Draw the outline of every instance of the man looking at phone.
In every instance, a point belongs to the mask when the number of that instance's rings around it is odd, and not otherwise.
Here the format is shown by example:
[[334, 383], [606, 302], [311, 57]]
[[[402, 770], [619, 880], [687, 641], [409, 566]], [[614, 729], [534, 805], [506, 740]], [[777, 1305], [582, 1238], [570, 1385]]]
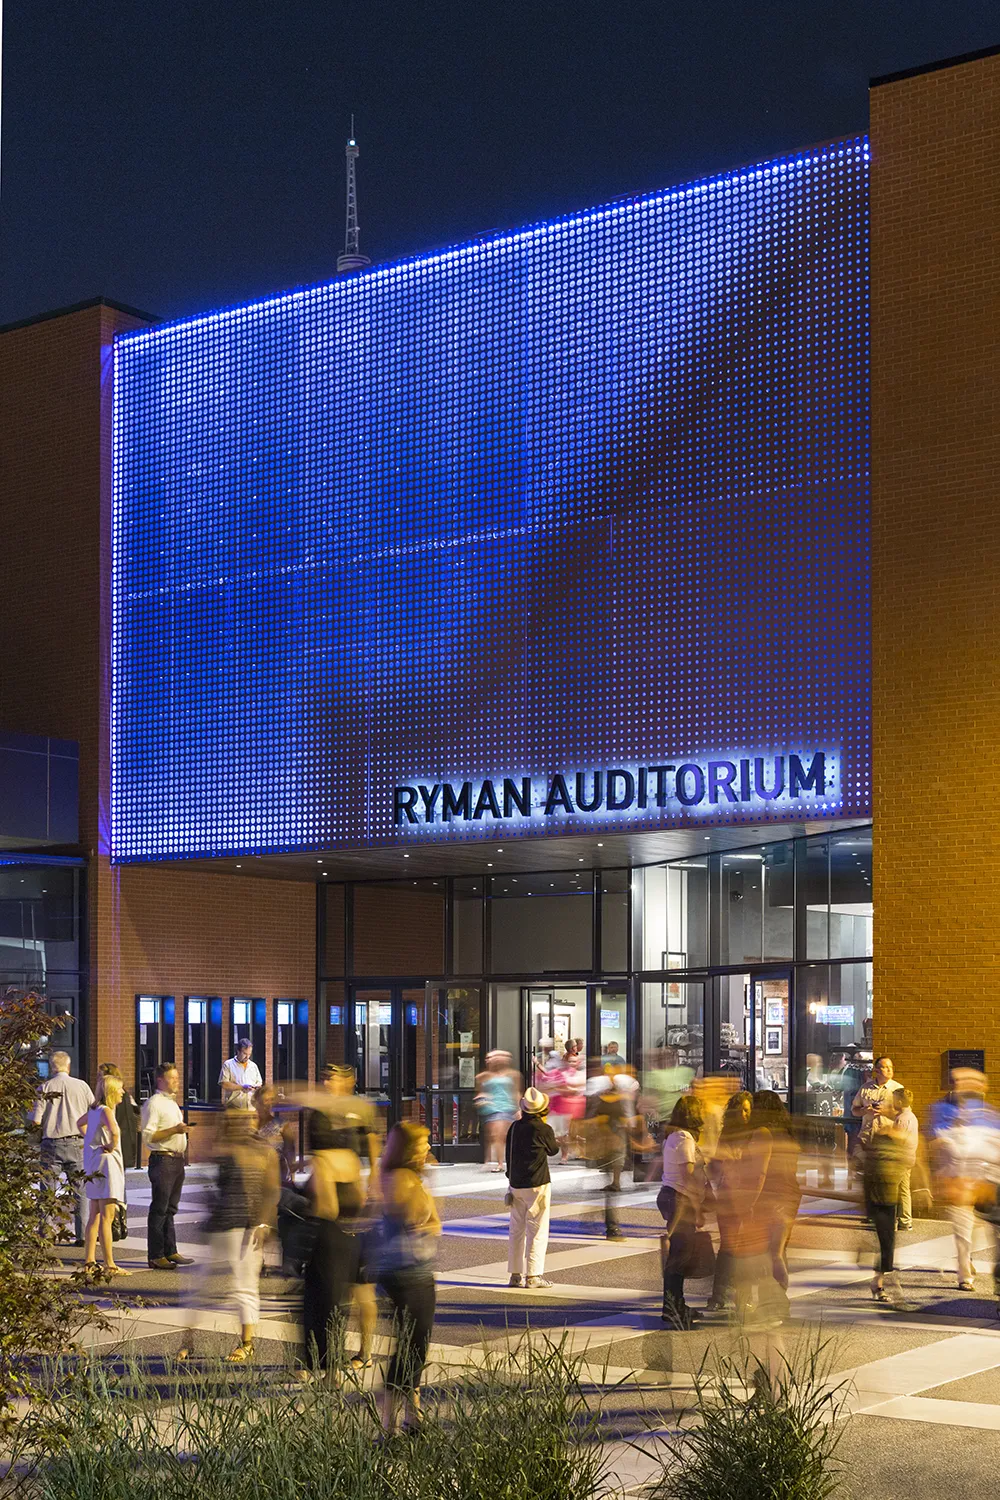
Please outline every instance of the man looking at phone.
[[235, 1056], [223, 1063], [219, 1079], [223, 1106], [249, 1110], [253, 1109], [254, 1095], [263, 1082], [262, 1076], [257, 1066], [252, 1060], [252, 1041], [242, 1036], [237, 1043]]
[[178, 1207], [185, 1174], [184, 1157], [187, 1147], [188, 1126], [184, 1122], [176, 1097], [180, 1075], [172, 1062], [160, 1063], [156, 1073], [156, 1091], [145, 1103], [142, 1114], [143, 1142], [148, 1152], [148, 1174], [151, 1186], [151, 1198], [147, 1223], [148, 1262], [151, 1268], [166, 1270], [179, 1266], [193, 1264], [193, 1260], [178, 1253], [174, 1220]]

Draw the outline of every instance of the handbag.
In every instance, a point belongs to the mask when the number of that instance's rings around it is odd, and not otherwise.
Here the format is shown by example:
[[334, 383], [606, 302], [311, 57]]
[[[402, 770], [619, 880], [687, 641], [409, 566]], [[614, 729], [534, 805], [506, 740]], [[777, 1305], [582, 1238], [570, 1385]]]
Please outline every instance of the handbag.
[[117, 1242], [124, 1240], [128, 1237], [128, 1225], [126, 1204], [117, 1203], [112, 1221], [111, 1232], [112, 1241]]
[[378, 1281], [385, 1277], [429, 1268], [435, 1257], [436, 1247], [433, 1237], [412, 1228], [399, 1219], [384, 1216], [365, 1235], [363, 1257], [366, 1270], [374, 1280]]

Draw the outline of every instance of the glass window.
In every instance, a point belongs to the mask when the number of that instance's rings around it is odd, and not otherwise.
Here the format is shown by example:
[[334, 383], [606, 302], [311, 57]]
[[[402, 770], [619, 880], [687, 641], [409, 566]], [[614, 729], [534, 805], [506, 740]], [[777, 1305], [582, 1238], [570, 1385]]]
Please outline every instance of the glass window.
[[484, 881], [478, 878], [458, 878], [453, 881], [453, 947], [451, 968], [454, 973], [480, 975], [483, 971], [484, 895]]
[[723, 853], [720, 858], [719, 915], [719, 963], [736, 964], [748, 961], [760, 961], [762, 956], [763, 872], [764, 856], [760, 848]]
[[872, 1059], [872, 965], [864, 963], [849, 964], [821, 964], [798, 970], [796, 982], [796, 1053], [795, 1082], [798, 1111], [805, 1115], [833, 1120], [850, 1119], [850, 1101], [860, 1081], [864, 1065]]
[[490, 887], [492, 953], [490, 966], [494, 972], [533, 973], [563, 970], [591, 971], [593, 964], [593, 914], [592, 871], [504, 876], [493, 880]]
[[799, 905], [799, 919], [805, 934], [805, 957], [825, 959], [829, 954], [829, 837], [823, 836], [798, 840], [796, 846], [797, 868], [797, 898]]
[[360, 883], [353, 887], [353, 916], [354, 972], [359, 975], [391, 976], [398, 975], [440, 975], [445, 969], [445, 918], [447, 881], [441, 880]]
[[347, 1059], [346, 1043], [347, 1033], [347, 1014], [344, 985], [340, 982], [322, 982], [320, 988], [318, 1062], [320, 1068], [329, 1065], [346, 1063]]
[[794, 842], [790, 840], [763, 845], [761, 866], [763, 892], [762, 958], [764, 962], [791, 958], [793, 954], [795, 890]]
[[704, 966], [708, 959], [708, 857], [699, 857], [666, 865], [646, 867], [641, 873], [640, 896], [643, 966], [648, 969], [678, 969]]
[[[657, 982], [643, 983], [642, 998], [644, 1060], [645, 1070], [667, 1074], [675, 1093], [683, 1092], [692, 1076], [703, 1076], [705, 1069], [704, 1044], [704, 1010], [705, 984], [701, 982]], [[668, 1102], [660, 1102], [660, 1118], [669, 1118]]]
[[871, 956], [872, 951], [873, 906], [872, 887], [872, 845], [871, 828], [867, 828], [830, 836], [830, 959]]
[[601, 917], [601, 968], [606, 972], [626, 972], [629, 966], [628, 921], [629, 907], [629, 872], [625, 870], [608, 870], [596, 872], [600, 883]]

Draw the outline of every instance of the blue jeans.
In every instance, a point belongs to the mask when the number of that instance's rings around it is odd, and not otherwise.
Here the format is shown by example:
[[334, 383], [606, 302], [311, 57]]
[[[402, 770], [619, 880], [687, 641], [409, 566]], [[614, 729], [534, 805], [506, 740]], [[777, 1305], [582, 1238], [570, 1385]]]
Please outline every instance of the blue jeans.
[[74, 1218], [75, 1240], [83, 1240], [85, 1222], [88, 1215], [86, 1185], [83, 1179], [83, 1137], [78, 1135], [74, 1137], [43, 1138], [41, 1142], [41, 1161], [48, 1166], [56, 1165], [68, 1175], [72, 1172], [79, 1174], [72, 1186], [75, 1201], [74, 1208]]

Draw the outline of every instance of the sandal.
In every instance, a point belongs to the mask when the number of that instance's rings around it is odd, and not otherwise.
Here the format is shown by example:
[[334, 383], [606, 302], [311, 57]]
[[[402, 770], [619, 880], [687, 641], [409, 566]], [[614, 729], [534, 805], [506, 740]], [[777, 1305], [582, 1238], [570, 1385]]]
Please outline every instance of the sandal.
[[233, 1364], [247, 1364], [253, 1359], [254, 1353], [254, 1346], [252, 1342], [247, 1343], [245, 1342], [236, 1347], [230, 1354], [226, 1356], [225, 1362]]
[[132, 1272], [116, 1265], [114, 1266], [104, 1268], [106, 1273], [109, 1277], [126, 1277], [131, 1276]]

